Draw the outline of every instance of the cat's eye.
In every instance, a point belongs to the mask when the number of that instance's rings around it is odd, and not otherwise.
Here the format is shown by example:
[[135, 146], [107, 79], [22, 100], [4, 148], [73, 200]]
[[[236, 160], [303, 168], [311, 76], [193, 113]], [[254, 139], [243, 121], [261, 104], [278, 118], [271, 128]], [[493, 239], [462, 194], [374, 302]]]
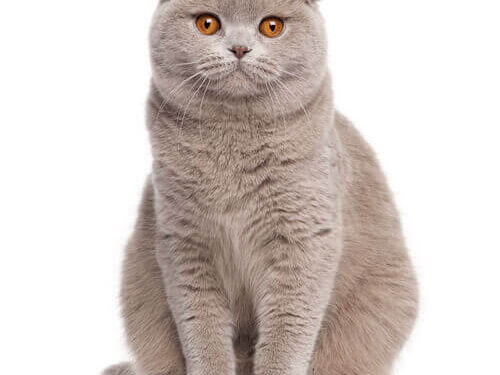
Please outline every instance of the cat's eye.
[[272, 38], [279, 36], [282, 33], [284, 25], [284, 22], [280, 19], [276, 17], [268, 17], [262, 21], [259, 27], [260, 32], [267, 37]]
[[216, 33], [220, 28], [220, 24], [219, 20], [214, 16], [209, 14], [206, 14], [199, 16], [196, 21], [196, 25], [198, 29], [202, 34], [207, 35], [212, 35]]

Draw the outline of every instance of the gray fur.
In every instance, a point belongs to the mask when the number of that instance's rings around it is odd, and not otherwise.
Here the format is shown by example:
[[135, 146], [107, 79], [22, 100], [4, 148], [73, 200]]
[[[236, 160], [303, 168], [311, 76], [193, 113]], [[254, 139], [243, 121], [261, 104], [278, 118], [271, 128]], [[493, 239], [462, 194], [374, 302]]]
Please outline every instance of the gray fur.
[[[115, 367], [105, 374], [171, 375], [313, 375], [388, 375], [395, 357], [412, 329], [416, 315], [417, 297], [415, 277], [405, 249], [398, 216], [384, 177], [371, 150], [343, 116], [335, 113], [326, 60], [326, 38], [322, 20], [315, 2], [302, 0], [173, 0], [160, 3], [154, 18], [151, 35], [153, 78], [148, 107], [148, 124], [154, 159], [153, 172], [147, 183], [135, 232], [128, 246], [123, 272], [122, 303], [128, 341], [135, 358], [134, 371], [129, 363]], [[260, 21], [271, 14], [285, 20], [285, 29], [278, 38], [268, 39], [257, 32]], [[196, 14], [213, 13], [221, 20], [222, 30], [210, 36], [200, 34], [194, 24]], [[252, 50], [239, 62], [228, 49], [236, 43]]]

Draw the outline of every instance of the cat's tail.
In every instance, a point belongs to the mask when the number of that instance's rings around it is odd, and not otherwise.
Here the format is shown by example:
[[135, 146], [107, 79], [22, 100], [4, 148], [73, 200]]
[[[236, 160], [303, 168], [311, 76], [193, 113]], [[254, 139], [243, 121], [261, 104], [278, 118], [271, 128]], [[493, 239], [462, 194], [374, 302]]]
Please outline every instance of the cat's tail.
[[109, 367], [103, 371], [101, 375], [136, 375], [133, 364], [129, 362], [124, 362]]

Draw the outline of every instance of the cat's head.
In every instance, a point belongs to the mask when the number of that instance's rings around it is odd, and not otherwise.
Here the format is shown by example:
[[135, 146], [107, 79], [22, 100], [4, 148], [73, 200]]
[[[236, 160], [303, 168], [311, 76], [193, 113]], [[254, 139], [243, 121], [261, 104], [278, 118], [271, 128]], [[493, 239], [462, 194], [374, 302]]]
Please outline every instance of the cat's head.
[[152, 61], [155, 84], [165, 96], [173, 93], [205, 91], [216, 97], [237, 100], [258, 96], [277, 95], [276, 91], [299, 97], [311, 92], [323, 78], [326, 67], [326, 40], [322, 18], [315, 0], [164, 0], [159, 5], [154, 18], [151, 33]]

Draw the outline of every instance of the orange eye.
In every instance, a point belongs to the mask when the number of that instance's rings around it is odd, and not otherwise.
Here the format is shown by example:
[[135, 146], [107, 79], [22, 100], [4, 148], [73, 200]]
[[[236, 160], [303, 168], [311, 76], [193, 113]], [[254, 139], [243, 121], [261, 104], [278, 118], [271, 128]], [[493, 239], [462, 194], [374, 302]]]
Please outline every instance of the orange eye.
[[275, 17], [271, 17], [264, 19], [261, 23], [259, 27], [260, 32], [267, 37], [272, 38], [276, 37], [281, 34], [282, 31], [284, 26], [284, 22], [280, 19]]
[[216, 33], [220, 28], [220, 23], [218, 19], [214, 16], [213, 15], [205, 14], [206, 15], [202, 15], [197, 18], [196, 23], [198, 29], [202, 34], [207, 35], [212, 35]]

